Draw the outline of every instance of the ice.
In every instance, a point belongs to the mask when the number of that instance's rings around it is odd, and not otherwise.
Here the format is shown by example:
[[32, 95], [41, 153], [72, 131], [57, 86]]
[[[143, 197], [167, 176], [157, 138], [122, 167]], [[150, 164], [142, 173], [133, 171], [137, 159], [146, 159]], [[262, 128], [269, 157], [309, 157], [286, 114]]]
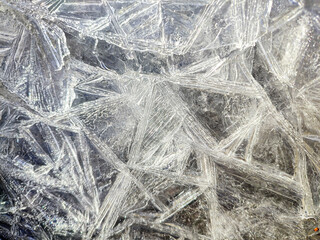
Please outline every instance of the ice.
[[320, 239], [315, 227], [320, 227], [320, 71], [320, 4], [315, 0], [78, 0], [0, 0], [0, 239], [59, 240], [71, 239], [124, 240], [197, 239], [238, 240]]

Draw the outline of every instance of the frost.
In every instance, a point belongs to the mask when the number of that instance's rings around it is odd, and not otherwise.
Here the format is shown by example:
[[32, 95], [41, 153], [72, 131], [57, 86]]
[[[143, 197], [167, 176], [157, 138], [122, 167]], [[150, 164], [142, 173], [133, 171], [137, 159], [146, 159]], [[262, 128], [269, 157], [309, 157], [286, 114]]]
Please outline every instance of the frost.
[[314, 0], [55, 0], [0, 0], [0, 239], [96, 239], [105, 240], [202, 239], [227, 240], [317, 239], [317, 232], [312, 230], [319, 225], [320, 201], [320, 56], [320, 5]]

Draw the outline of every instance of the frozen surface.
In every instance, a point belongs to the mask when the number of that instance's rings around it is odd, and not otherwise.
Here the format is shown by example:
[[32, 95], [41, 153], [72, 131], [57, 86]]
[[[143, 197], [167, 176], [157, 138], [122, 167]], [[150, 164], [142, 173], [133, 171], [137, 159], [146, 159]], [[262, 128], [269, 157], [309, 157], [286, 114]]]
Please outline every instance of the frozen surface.
[[100, 240], [207, 240], [287, 240], [320, 239], [312, 229], [319, 226], [320, 200], [320, 5], [317, 0], [58, 0], [0, 0], [0, 239], [55, 240], [95, 239]]

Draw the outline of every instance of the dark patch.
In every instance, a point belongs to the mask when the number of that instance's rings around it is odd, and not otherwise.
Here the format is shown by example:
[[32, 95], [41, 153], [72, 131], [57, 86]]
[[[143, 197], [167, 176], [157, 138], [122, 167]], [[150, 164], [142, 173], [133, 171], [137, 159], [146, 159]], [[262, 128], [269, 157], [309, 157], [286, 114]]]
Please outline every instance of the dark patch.
[[159, 74], [161, 73], [163, 68], [167, 68], [167, 65], [165, 59], [162, 59], [155, 55], [155, 54], [147, 52], [136, 52], [136, 55], [138, 63], [141, 67], [141, 71], [144, 73]]
[[288, 137], [283, 133], [281, 129], [277, 128], [271, 129], [271, 130], [267, 128], [261, 135], [264, 135], [259, 140], [253, 147], [252, 156], [254, 160], [260, 162], [260, 163], [269, 165], [289, 174], [292, 175], [294, 174], [294, 157], [295, 159], [293, 147], [290, 145]]
[[172, 203], [178, 196], [180, 194], [186, 190], [188, 190], [188, 187], [182, 185], [172, 184], [172, 185], [161, 192], [160, 193], [158, 196], [158, 197], [163, 203], [167, 205], [171, 205]]
[[174, 240], [178, 238], [179, 237], [171, 234], [165, 233], [164, 233], [154, 229], [149, 228], [145, 226], [137, 225], [133, 225], [131, 228], [130, 235], [130, 239], [139, 240], [151, 239], [154, 240]]
[[102, 97], [97, 95], [96, 95], [79, 90], [75, 89], [76, 97], [73, 102], [72, 105], [72, 107], [74, 107], [80, 104], [96, 100]]
[[227, 189], [217, 189], [217, 193], [218, 201], [220, 205], [221, 206], [222, 206], [225, 211], [229, 211], [237, 207], [238, 207], [239, 201], [239, 199], [235, 197], [233, 192], [232, 192]]
[[201, 169], [199, 167], [197, 162], [198, 162], [196, 153], [193, 151], [192, 151], [187, 161], [186, 167], [185, 170], [185, 174], [188, 175], [199, 175], [201, 171]]
[[85, 37], [81, 38], [82, 37], [77, 36], [77, 33], [70, 34], [70, 33], [65, 32], [68, 48], [70, 52], [71, 55], [76, 59], [92, 66], [100, 66], [100, 65], [96, 56], [95, 54], [94, 56], [93, 50], [95, 45], [95, 41], [94, 39], [89, 37]]
[[207, 234], [209, 232], [208, 225], [210, 225], [210, 218], [208, 212], [209, 212], [206, 201], [203, 197], [199, 197], [199, 198], [193, 201], [188, 205], [168, 219], [168, 222], [172, 222], [182, 226], [182, 227], [186, 227], [185, 226], [189, 228], [193, 231], [203, 235]]

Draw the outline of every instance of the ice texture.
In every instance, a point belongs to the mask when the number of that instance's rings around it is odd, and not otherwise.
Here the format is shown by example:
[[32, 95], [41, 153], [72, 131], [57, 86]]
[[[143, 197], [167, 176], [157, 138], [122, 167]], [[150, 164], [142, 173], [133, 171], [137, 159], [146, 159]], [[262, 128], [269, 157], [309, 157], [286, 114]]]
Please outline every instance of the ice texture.
[[92, 240], [287, 240], [320, 239], [314, 228], [320, 225], [320, 6], [319, 0], [0, 0], [0, 240]]

